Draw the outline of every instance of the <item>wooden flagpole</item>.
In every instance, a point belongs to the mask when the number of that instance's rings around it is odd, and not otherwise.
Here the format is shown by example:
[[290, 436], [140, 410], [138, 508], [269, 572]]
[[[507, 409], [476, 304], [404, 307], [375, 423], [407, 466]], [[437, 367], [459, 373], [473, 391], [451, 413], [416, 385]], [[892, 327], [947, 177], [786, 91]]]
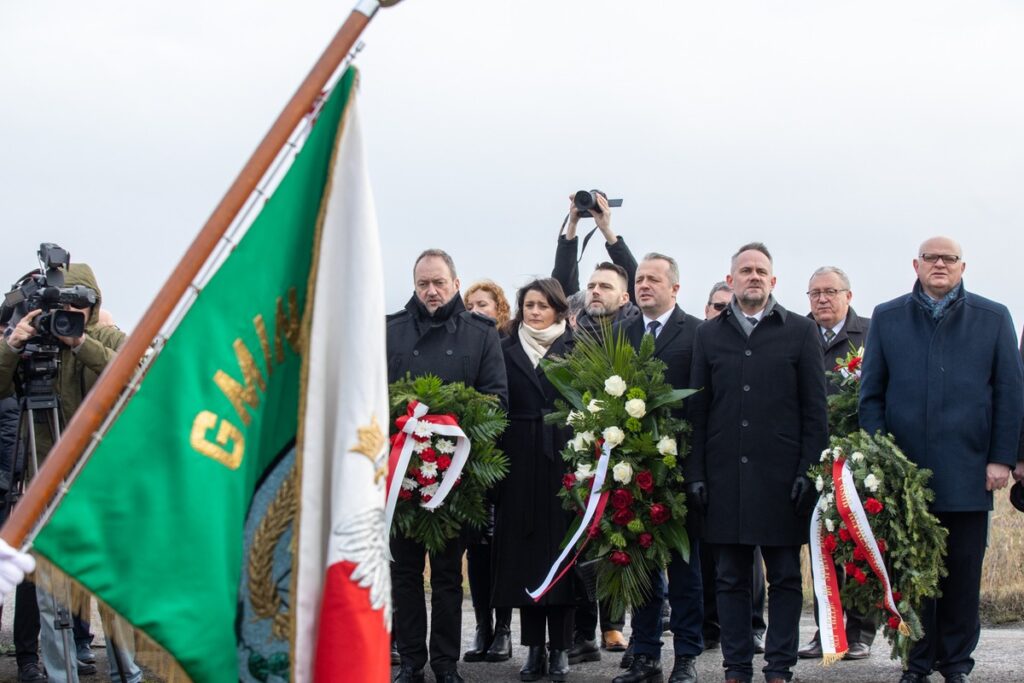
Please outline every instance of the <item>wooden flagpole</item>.
[[132, 377], [145, 353], [211, 254], [296, 128], [312, 107], [328, 81], [346, 57], [380, 6], [389, 7], [400, 0], [360, 0], [296, 91], [206, 222], [122, 348], [104, 371], [71, 420], [0, 531], [0, 537], [14, 548], [21, 547], [74, 467], [95, 433]]

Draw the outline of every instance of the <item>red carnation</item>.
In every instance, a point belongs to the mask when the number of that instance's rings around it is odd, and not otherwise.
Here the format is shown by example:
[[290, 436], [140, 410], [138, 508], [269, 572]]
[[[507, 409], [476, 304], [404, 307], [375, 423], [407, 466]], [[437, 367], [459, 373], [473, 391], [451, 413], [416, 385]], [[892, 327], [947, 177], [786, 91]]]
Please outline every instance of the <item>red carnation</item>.
[[859, 569], [860, 568], [855, 568], [853, 575], [853, 577], [858, 583], [862, 585], [866, 582], [867, 578], [864, 572]]
[[862, 358], [859, 356], [854, 356], [850, 361], [847, 366], [848, 370], [852, 372], [856, 370], [860, 366], [862, 362]]
[[423, 503], [429, 502], [432, 498], [432, 496], [428, 494], [421, 494], [421, 498]]
[[861, 547], [858, 546], [854, 548], [853, 555], [853, 559], [856, 561], [867, 561], [867, 555]]
[[889, 627], [894, 630], [898, 630], [901, 622], [900, 618], [895, 616], [891, 616], [887, 622]]
[[654, 539], [652, 534], [645, 532], [639, 535], [638, 539], [638, 543], [640, 547], [645, 549], [650, 548], [653, 543]]
[[427, 486], [435, 482], [435, 476], [429, 476], [425, 475], [421, 472], [418, 472], [416, 476], [417, 482], [422, 486]]
[[653, 476], [650, 471], [642, 471], [637, 473], [634, 480], [638, 487], [645, 492], [652, 492], [654, 485]]
[[617, 550], [610, 553], [610, 560], [613, 564], [624, 567], [630, 564], [631, 562], [630, 556], [625, 552]]
[[658, 525], [665, 523], [671, 518], [671, 514], [668, 508], [664, 504], [656, 503], [651, 505], [649, 510], [652, 523]]
[[856, 566], [853, 562], [848, 562], [844, 564], [844, 570], [848, 576], [853, 576], [854, 572], [859, 571]]
[[884, 508], [883, 504], [875, 498], [868, 498], [864, 505], [865, 510], [870, 514], [875, 515], [881, 512]]
[[566, 490], [570, 490], [575, 484], [577, 480], [573, 473], [568, 473], [563, 476], [562, 481], [563, 486]]
[[612, 516], [612, 520], [616, 525], [625, 526], [635, 518], [635, 514], [631, 509], [626, 508], [617, 510]]
[[437, 458], [437, 465], [439, 469], [443, 471], [448, 469], [451, 464], [451, 458], [446, 455], [442, 455]]
[[420, 459], [424, 462], [436, 462], [437, 458], [436, 451], [432, 448], [427, 448], [420, 453]]
[[900, 601], [902, 597], [901, 593], [897, 591], [892, 591], [892, 596], [895, 602], [899, 602]]
[[840, 527], [839, 532], [839, 536], [842, 541], [847, 542], [851, 541], [852, 537], [850, 533], [846, 527]]
[[420, 472], [419, 468], [412, 468], [408, 470], [408, 476], [413, 478], [417, 478], [420, 476]]
[[404, 489], [400, 489], [397, 497], [401, 500], [410, 500], [413, 496], [413, 492], [409, 490]]
[[619, 488], [613, 491], [610, 497], [611, 506], [619, 511], [630, 507], [633, 503], [633, 496], [628, 490]]
[[825, 536], [823, 543], [825, 550], [830, 554], [834, 552], [837, 546], [837, 542], [834, 534], [829, 534]]

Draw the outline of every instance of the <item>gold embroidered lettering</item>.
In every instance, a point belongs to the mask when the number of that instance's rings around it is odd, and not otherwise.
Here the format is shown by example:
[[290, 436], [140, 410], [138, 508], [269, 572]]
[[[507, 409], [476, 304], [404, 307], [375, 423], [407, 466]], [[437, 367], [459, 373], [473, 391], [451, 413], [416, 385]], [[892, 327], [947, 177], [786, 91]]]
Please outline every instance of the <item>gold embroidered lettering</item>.
[[222, 370], [218, 370], [214, 377], [214, 381], [232, 404], [244, 424], [248, 426], [251, 421], [251, 417], [245, 406], [247, 405], [254, 409], [258, 407], [260, 399], [257, 388], [261, 391], [266, 391], [266, 383], [251, 354], [240, 338], [236, 339], [233, 345], [238, 363], [245, 382], [244, 386]]
[[[202, 411], [195, 417], [190, 434], [190, 444], [195, 451], [220, 463], [231, 469], [237, 469], [241, 464], [244, 454], [245, 444], [244, 437], [240, 430], [228, 421], [220, 418], [215, 414], [209, 411]], [[216, 444], [207, 440], [207, 433], [217, 425], [220, 420], [220, 425], [215, 438]], [[225, 448], [230, 442], [232, 446], [230, 452]]]

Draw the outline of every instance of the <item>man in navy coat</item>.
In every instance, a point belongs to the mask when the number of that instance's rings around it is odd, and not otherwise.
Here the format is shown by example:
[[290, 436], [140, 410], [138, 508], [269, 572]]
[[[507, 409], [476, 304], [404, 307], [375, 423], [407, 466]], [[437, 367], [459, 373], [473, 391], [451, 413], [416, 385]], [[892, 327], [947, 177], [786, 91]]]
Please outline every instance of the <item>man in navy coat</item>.
[[936, 667], [949, 682], [965, 683], [974, 663], [971, 656], [980, 635], [979, 604], [981, 572], [986, 545], [988, 514], [992, 507], [992, 491], [1005, 487], [1016, 461], [1024, 404], [1024, 372], [1011, 319], [1007, 307], [966, 291], [961, 280], [965, 268], [960, 245], [950, 238], [936, 237], [923, 242], [913, 263], [918, 279], [911, 293], [875, 307], [863, 364], [859, 412], [861, 427], [870, 433], [891, 433], [911, 461], [934, 472], [930, 484], [936, 495], [931, 509], [948, 532], [946, 564], [948, 576], [940, 581], [941, 598], [926, 601], [920, 611], [925, 635], [914, 647], [900, 683], [920, 683]]

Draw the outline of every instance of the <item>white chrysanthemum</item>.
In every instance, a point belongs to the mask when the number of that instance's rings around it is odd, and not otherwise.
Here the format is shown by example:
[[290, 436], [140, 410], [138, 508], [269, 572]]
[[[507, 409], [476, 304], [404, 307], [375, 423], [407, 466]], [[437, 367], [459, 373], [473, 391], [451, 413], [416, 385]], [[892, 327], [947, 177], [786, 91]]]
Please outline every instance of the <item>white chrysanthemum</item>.
[[664, 456], [673, 455], [673, 456], [678, 454], [676, 438], [666, 436], [662, 436], [657, 444], [657, 449], [660, 455]]
[[625, 435], [622, 429], [616, 426], [611, 426], [602, 431], [602, 436], [608, 447], [614, 447], [619, 445], [624, 441]]
[[606, 379], [604, 386], [605, 391], [610, 395], [614, 397], [620, 397], [625, 393], [627, 386], [624, 380], [619, 375], [613, 375]]
[[444, 454], [450, 454], [455, 452], [455, 443], [448, 439], [442, 438], [435, 441], [435, 448], [437, 452]]
[[595, 414], [603, 410], [603, 401], [596, 399], [592, 399], [587, 406], [587, 410], [591, 413]]
[[623, 484], [629, 484], [632, 479], [633, 473], [630, 463], [623, 461], [619, 461], [612, 469], [613, 479]]
[[865, 457], [863, 453], [857, 451], [851, 454], [850, 459], [854, 462], [859, 462], [863, 461]]
[[429, 440], [423, 441], [414, 440], [413, 451], [418, 454], [421, 453], [429, 448], [431, 448], [431, 444]]
[[429, 422], [420, 421], [414, 429], [414, 433], [417, 437], [426, 438], [432, 436], [432, 426]]
[[437, 462], [425, 462], [421, 464], [420, 470], [423, 475], [427, 477], [436, 477], [438, 472]]
[[880, 480], [875, 474], [871, 473], [866, 476], [864, 480], [864, 484], [867, 489], [872, 492], [877, 492], [880, 484]]
[[402, 482], [401, 489], [412, 491], [410, 490], [415, 490], [418, 486], [418, 482], [413, 478], [405, 477]]
[[824, 487], [824, 480], [820, 475], [816, 477], [815, 484], [816, 490], [819, 492], [823, 491]]
[[833, 521], [829, 518], [825, 518], [824, 523], [827, 531], [831, 533], [835, 531], [835, 526]]
[[625, 411], [630, 416], [638, 419], [643, 417], [646, 413], [646, 405], [644, 401], [640, 399], [631, 399], [625, 402]]
[[575, 473], [577, 480], [581, 481], [589, 479], [595, 476], [596, 472], [595, 472], [591, 463], [582, 463], [577, 466]]
[[435, 496], [439, 487], [439, 483], [435, 483], [425, 486], [421, 489], [421, 496], [428, 496], [432, 497]]

